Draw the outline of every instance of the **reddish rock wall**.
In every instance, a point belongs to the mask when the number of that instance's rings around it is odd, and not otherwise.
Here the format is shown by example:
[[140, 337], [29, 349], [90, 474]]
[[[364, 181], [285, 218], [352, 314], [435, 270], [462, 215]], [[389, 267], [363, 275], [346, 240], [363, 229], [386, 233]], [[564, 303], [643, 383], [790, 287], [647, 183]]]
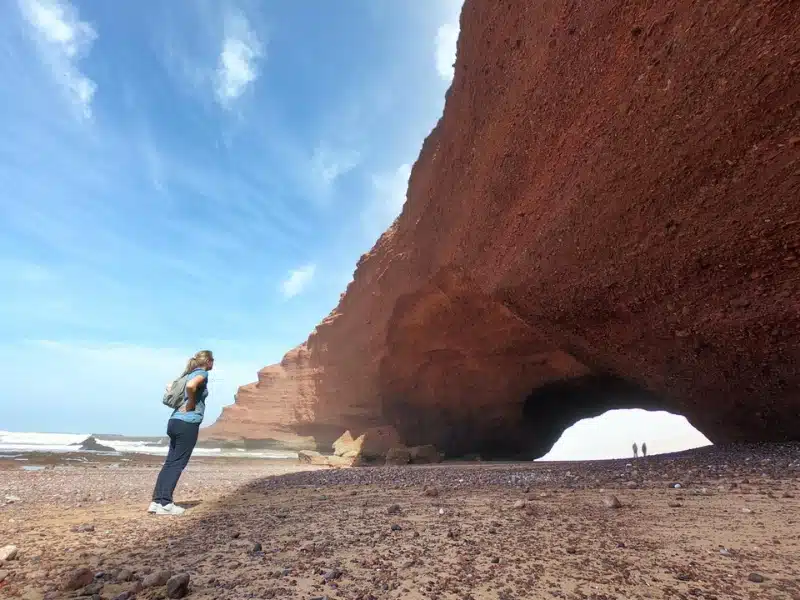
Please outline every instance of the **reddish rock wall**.
[[[745, 0], [633, 2], [465, 0], [455, 75], [442, 119], [425, 142], [413, 170], [404, 212], [361, 261], [339, 305], [301, 347], [289, 353], [279, 366], [265, 368], [203, 436], [216, 439], [269, 438], [303, 446], [315, 440], [324, 451], [342, 431], [393, 423], [409, 444], [433, 443], [450, 452], [540, 455], [574, 420], [618, 406], [645, 406], [683, 413], [713, 441], [800, 439], [800, 12], [794, 2]], [[572, 390], [553, 383], [565, 380], [576, 382]]]

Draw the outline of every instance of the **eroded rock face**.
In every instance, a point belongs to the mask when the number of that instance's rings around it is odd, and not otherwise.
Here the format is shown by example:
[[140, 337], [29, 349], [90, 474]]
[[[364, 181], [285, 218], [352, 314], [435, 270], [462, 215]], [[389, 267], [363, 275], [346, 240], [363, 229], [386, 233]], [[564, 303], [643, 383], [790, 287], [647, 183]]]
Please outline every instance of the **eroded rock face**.
[[659, 3], [467, 0], [464, 6], [455, 75], [442, 119], [426, 141], [412, 173], [404, 212], [361, 261], [338, 307], [281, 364], [261, 370], [258, 383], [241, 387], [236, 401], [203, 436], [220, 439], [258, 438], [330, 452], [332, 442], [347, 429], [356, 437], [370, 426], [394, 425], [407, 446], [431, 443], [448, 454], [541, 456], [574, 421], [615, 407], [644, 406], [682, 413], [714, 442], [800, 439], [800, 35], [800, 12], [788, 2], [727, 0], [710, 3], [668, 0]]

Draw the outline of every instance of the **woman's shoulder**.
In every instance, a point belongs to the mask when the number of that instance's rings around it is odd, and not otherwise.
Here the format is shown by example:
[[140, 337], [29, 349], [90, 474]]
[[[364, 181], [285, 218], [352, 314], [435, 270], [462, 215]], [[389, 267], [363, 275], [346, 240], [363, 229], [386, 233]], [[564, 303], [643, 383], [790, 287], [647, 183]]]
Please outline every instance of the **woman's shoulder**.
[[205, 369], [199, 368], [191, 372], [187, 378], [192, 379], [198, 375], [203, 377], [208, 380], [208, 373]]

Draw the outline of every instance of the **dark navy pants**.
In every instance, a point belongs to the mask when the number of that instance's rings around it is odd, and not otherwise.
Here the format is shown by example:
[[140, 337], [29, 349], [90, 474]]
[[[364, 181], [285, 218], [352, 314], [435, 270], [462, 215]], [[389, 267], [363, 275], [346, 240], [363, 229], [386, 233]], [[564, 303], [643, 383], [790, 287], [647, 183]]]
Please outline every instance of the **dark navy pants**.
[[153, 494], [153, 501], [164, 506], [173, 502], [173, 494], [181, 474], [187, 465], [198, 439], [200, 423], [190, 423], [177, 419], [169, 419], [167, 433], [170, 439], [168, 454], [156, 482]]

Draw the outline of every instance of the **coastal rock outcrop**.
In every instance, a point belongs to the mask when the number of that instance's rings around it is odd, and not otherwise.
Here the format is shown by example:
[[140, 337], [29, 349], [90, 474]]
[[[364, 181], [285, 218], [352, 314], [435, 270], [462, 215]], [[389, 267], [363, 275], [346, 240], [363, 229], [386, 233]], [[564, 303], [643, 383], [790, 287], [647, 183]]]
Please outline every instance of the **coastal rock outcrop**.
[[655, 3], [506, 0], [502, 2], [465, 1], [454, 76], [442, 118], [425, 141], [412, 171], [403, 212], [362, 259], [338, 306], [301, 345], [239, 390], [236, 400], [203, 435], [206, 440], [258, 439], [326, 452], [345, 430], [355, 439], [369, 428], [392, 425], [406, 446], [433, 444], [447, 455], [478, 453], [485, 457], [543, 455], [573, 422], [615, 408], [640, 407], [680, 412], [714, 442], [798, 440], [800, 434], [800, 13], [791, 2], [726, 0], [709, 3], [669, 0]]
[[82, 442], [71, 445], [78, 446], [80, 451], [98, 452], [116, 452], [116, 450], [112, 447], [99, 443], [94, 436], [89, 436]]

